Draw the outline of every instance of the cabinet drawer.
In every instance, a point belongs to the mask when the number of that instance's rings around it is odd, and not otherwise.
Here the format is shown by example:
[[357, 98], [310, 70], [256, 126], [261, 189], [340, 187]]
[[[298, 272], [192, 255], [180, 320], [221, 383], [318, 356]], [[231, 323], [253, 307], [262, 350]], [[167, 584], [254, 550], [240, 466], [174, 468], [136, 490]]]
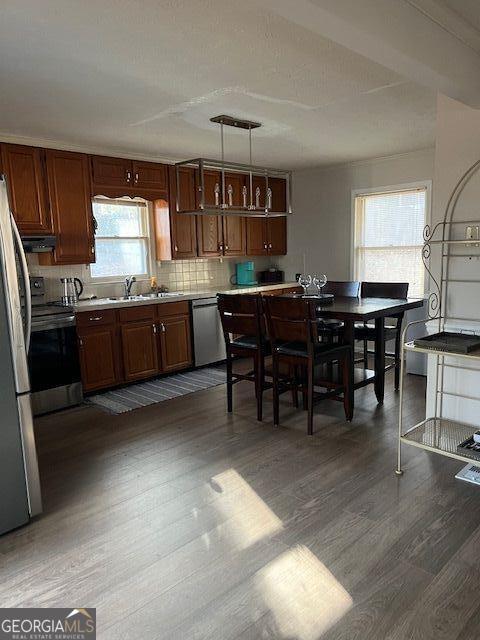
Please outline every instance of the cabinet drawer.
[[115, 314], [114, 310], [110, 309], [91, 311], [81, 312], [76, 314], [76, 322], [78, 327], [85, 327], [102, 325], [113, 324], [115, 323]]
[[123, 308], [118, 310], [118, 315], [120, 322], [129, 322], [134, 321], [149, 320], [153, 321], [155, 317], [156, 310], [154, 305], [141, 305], [128, 308]]
[[158, 316], [159, 318], [176, 315], [189, 314], [189, 305], [188, 301], [180, 301], [176, 302], [163, 303], [158, 304]]

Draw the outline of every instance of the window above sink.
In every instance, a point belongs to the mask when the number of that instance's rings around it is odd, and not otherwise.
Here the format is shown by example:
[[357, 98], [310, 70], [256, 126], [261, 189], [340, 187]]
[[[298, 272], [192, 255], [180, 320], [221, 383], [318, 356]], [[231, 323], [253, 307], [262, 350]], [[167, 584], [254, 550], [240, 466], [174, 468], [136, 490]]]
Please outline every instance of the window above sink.
[[111, 199], [98, 197], [93, 200], [93, 210], [96, 223], [95, 245], [96, 261], [90, 265], [90, 275], [93, 282], [111, 282], [123, 280], [126, 276], [133, 275], [140, 279], [147, 279], [152, 272], [152, 252], [150, 228], [150, 215], [148, 203], [140, 199]]

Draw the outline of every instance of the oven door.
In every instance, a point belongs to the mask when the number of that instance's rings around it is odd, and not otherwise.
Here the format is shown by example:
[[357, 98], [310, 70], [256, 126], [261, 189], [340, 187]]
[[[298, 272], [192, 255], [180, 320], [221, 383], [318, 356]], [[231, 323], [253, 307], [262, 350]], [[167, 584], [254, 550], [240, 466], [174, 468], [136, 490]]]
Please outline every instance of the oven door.
[[83, 398], [81, 383], [79, 359], [74, 316], [59, 319], [51, 318], [33, 320], [30, 349], [28, 358], [32, 399], [32, 407], [35, 415], [74, 405], [80, 403]]

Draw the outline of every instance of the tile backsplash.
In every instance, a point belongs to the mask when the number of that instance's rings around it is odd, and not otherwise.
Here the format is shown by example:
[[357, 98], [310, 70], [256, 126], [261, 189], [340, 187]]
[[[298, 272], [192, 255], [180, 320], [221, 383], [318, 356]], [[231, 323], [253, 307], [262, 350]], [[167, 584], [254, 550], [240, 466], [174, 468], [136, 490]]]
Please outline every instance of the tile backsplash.
[[[167, 286], [170, 291], [197, 291], [227, 288], [234, 280], [235, 264], [243, 259], [221, 258], [199, 258], [195, 259], [156, 263], [156, 273], [158, 284]], [[61, 295], [60, 277], [77, 277], [81, 279], [84, 285], [84, 296], [92, 296], [103, 297], [123, 295], [123, 282], [96, 283], [91, 280], [89, 267], [85, 265], [45, 266], [38, 265], [38, 257], [34, 254], [29, 254], [27, 258], [31, 275], [41, 276], [45, 278], [46, 295], [48, 300], [58, 300]], [[257, 257], [252, 259], [257, 272], [268, 268], [273, 265], [281, 267], [279, 258]], [[149, 279], [144, 279], [134, 284], [132, 293], [143, 293], [149, 290]]]

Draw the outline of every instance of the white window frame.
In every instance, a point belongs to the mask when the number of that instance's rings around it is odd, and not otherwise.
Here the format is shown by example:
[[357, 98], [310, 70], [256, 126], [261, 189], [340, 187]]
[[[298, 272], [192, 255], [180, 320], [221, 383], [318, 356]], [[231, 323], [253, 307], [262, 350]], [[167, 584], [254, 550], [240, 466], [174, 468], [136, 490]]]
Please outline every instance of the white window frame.
[[[147, 246], [147, 264], [148, 274], [127, 274], [135, 276], [137, 282], [142, 282], [149, 281], [152, 274], [156, 275], [155, 254], [155, 245], [152, 232], [153, 227], [153, 210], [151, 202], [140, 198], [129, 198], [125, 197], [113, 198], [109, 198], [97, 196], [92, 199], [92, 204], [104, 201], [105, 203], [119, 201], [129, 204], [139, 203], [146, 206], [147, 214], [145, 218], [145, 231], [146, 235], [129, 237], [125, 236], [119, 237], [112, 237], [112, 239], [145, 239]], [[123, 283], [126, 277], [119, 275], [115, 276], [106, 276], [98, 277], [92, 276], [91, 269], [91, 265], [88, 264], [86, 282], [91, 285]]]
[[[425, 180], [423, 181], [397, 184], [372, 188], [354, 189], [351, 193], [351, 224], [350, 247], [350, 262], [349, 269], [351, 281], [355, 279], [355, 248], [356, 226], [355, 201], [357, 197], [382, 194], [394, 193], [404, 191], [419, 189], [425, 189], [425, 225], [431, 225], [431, 204], [432, 180]], [[425, 272], [424, 285], [424, 296], [429, 290], [430, 285], [428, 272]]]

